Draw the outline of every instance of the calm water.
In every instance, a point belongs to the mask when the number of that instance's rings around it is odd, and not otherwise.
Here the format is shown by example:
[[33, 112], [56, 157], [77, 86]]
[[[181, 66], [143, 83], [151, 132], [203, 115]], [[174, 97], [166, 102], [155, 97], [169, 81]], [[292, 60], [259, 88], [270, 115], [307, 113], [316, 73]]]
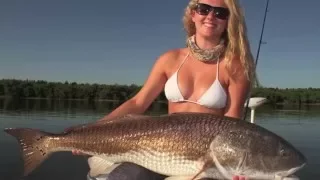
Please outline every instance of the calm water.
[[[94, 121], [98, 119], [118, 105], [118, 103], [105, 102], [89, 103], [82, 101], [55, 101], [39, 100], [17, 101], [0, 99], [0, 125], [1, 129], [8, 127], [21, 127], [40, 128], [47, 131], [58, 132], [72, 125]], [[309, 164], [302, 170], [298, 174], [301, 179], [314, 180], [320, 178], [320, 172], [317, 167], [320, 165], [320, 135], [319, 131], [320, 123], [320, 106], [310, 106], [301, 108], [295, 107], [272, 107], [265, 105], [256, 111], [256, 118], [257, 124], [277, 133], [287, 139], [304, 153], [309, 160]], [[26, 180], [41, 180], [45, 179], [50, 180], [67, 180], [71, 179], [84, 180], [88, 169], [85, 156], [74, 156], [67, 152], [63, 152], [54, 154], [29, 176]], [[14, 138], [0, 131], [0, 180], [17, 180], [22, 172], [22, 164], [17, 143]], [[151, 114], [161, 114], [166, 113], [166, 104], [154, 104], [147, 112]]]

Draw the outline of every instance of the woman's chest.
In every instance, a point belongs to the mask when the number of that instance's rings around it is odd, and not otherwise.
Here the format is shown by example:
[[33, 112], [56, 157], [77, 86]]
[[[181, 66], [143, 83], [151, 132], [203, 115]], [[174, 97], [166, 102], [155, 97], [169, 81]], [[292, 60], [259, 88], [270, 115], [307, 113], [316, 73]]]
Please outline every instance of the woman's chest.
[[220, 86], [225, 87], [224, 75], [221, 75], [223, 71], [222, 69], [221, 71], [221, 63], [220, 65], [216, 63], [214, 64], [206, 64], [201, 62], [201, 63], [197, 62], [193, 63], [192, 62], [188, 63], [187, 62], [176, 71], [176, 76], [177, 84], [182, 95], [186, 98], [197, 99], [209, 89], [214, 86]]

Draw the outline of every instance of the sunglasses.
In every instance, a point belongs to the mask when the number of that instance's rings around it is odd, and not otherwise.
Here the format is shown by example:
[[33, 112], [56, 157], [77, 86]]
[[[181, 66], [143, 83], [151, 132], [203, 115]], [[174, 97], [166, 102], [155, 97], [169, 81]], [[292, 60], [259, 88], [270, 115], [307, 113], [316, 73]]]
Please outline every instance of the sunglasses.
[[207, 4], [199, 3], [198, 2], [195, 8], [195, 10], [198, 14], [203, 15], [208, 15], [212, 10], [214, 15], [214, 16], [219, 19], [224, 20], [226, 20], [228, 18], [229, 14], [229, 10], [227, 8], [221, 7], [214, 7]]

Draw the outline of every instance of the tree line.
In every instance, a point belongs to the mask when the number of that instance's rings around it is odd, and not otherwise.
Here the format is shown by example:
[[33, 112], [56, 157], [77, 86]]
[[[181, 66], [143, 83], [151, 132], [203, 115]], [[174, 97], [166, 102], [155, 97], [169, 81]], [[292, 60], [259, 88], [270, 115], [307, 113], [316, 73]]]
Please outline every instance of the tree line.
[[[35, 98], [58, 99], [64, 100], [67, 99], [78, 99], [92, 101], [103, 100], [120, 101], [124, 101], [135, 95], [141, 88], [141, 86], [133, 84], [129, 85], [109, 84], [96, 84], [69, 82], [68, 81], [62, 82], [50, 82], [42, 80], [28, 80], [6, 79], [2, 79], [0, 82], [0, 97], [23, 98]], [[313, 104], [320, 103], [320, 88], [276, 88], [260, 87], [258, 88], [254, 88], [251, 94], [251, 97], [266, 97], [270, 103], [305, 104]], [[166, 101], [163, 91], [156, 100], [159, 101]]]

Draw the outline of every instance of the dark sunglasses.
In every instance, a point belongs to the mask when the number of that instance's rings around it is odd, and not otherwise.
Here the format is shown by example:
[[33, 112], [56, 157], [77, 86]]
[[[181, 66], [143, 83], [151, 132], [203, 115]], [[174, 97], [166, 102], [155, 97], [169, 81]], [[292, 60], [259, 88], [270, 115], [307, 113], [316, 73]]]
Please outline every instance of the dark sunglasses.
[[208, 15], [212, 10], [214, 14], [214, 15], [216, 18], [224, 20], [228, 18], [229, 14], [229, 10], [227, 8], [221, 7], [214, 7], [207, 4], [200, 3], [196, 3], [198, 4], [196, 5], [195, 10], [198, 14], [203, 15]]

